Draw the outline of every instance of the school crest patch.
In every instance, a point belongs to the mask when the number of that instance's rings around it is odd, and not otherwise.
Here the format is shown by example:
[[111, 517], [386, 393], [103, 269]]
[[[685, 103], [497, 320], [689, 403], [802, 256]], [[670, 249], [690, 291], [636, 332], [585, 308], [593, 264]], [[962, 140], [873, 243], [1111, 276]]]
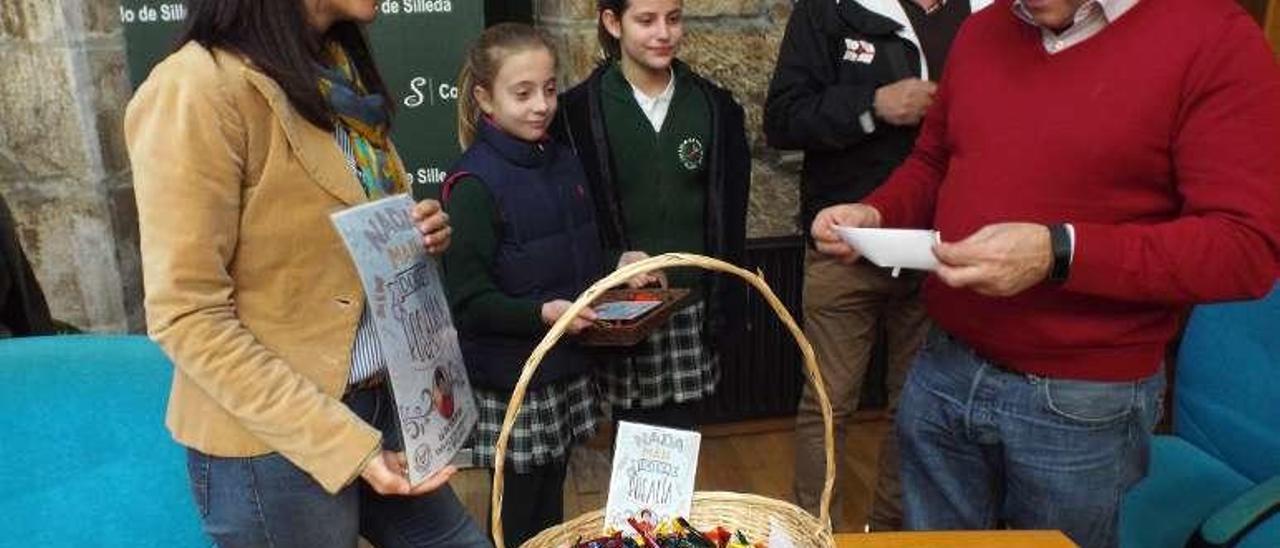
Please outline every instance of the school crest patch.
[[680, 144], [677, 151], [678, 157], [681, 163], [687, 170], [692, 171], [699, 169], [703, 164], [705, 157], [705, 148], [702, 142], [696, 137], [690, 137], [683, 140]]

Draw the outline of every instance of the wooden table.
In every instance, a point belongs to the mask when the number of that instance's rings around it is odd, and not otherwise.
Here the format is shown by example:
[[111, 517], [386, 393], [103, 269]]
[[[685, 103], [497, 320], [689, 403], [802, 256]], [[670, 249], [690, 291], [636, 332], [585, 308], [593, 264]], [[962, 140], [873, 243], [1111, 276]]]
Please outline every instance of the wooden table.
[[951, 531], [837, 534], [835, 537], [838, 548], [880, 547], [909, 548], [976, 548], [980, 547], [1017, 548], [1076, 548], [1077, 546], [1059, 531], [1020, 531], [994, 530], [992, 531]]

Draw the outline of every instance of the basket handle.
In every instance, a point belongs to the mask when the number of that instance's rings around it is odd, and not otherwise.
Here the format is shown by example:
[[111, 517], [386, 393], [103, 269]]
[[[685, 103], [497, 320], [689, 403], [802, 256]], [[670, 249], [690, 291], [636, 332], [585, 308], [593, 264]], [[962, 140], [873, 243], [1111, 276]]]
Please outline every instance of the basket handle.
[[687, 253], [669, 253], [636, 262], [618, 269], [585, 290], [559, 318], [526, 361], [508, 404], [495, 449], [493, 481], [491, 492], [491, 527], [496, 548], [505, 548], [501, 517], [504, 483], [503, 477], [507, 448], [512, 429], [529, 384], [544, 357], [561, 338], [574, 318], [605, 291], [621, 284], [639, 274], [676, 267], [694, 267], [736, 275], [758, 290], [791, 333], [802, 353], [805, 371], [817, 394], [824, 421], [824, 440], [826, 463], [825, 480], [820, 502], [818, 521], [830, 533], [829, 509], [835, 477], [833, 420], [831, 407], [821, 375], [818, 369], [814, 350], [794, 319], [761, 276], [718, 259]]

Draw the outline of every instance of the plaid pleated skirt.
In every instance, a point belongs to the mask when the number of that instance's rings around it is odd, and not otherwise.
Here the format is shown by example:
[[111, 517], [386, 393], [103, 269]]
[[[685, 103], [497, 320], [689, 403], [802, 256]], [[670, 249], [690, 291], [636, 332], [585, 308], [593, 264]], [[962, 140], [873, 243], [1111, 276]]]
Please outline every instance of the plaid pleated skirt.
[[703, 332], [706, 306], [704, 301], [700, 301], [675, 313], [664, 327], [660, 328], [624, 356], [610, 358], [598, 375], [601, 389], [609, 405], [618, 409], [647, 409], [661, 406], [669, 402], [680, 403], [699, 400], [714, 394], [720, 375], [718, 357], [704, 342]]
[[[595, 384], [589, 375], [583, 375], [528, 391], [513, 426], [506, 455], [507, 465], [518, 473], [527, 473], [533, 468], [566, 460], [573, 445], [584, 443], [597, 432], [600, 408]], [[473, 439], [474, 461], [477, 466], [493, 467], [497, 442], [511, 393], [473, 388], [478, 410], [478, 420]]]

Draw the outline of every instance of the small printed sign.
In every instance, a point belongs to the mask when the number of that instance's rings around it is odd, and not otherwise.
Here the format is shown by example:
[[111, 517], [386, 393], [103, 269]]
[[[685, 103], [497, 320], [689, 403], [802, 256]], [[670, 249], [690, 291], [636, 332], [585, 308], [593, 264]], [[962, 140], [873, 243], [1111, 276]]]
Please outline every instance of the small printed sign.
[[687, 517], [691, 509], [701, 436], [698, 432], [659, 427], [622, 421], [619, 425], [605, 516], [606, 529], [631, 531], [628, 517], [653, 524], [677, 517]]

